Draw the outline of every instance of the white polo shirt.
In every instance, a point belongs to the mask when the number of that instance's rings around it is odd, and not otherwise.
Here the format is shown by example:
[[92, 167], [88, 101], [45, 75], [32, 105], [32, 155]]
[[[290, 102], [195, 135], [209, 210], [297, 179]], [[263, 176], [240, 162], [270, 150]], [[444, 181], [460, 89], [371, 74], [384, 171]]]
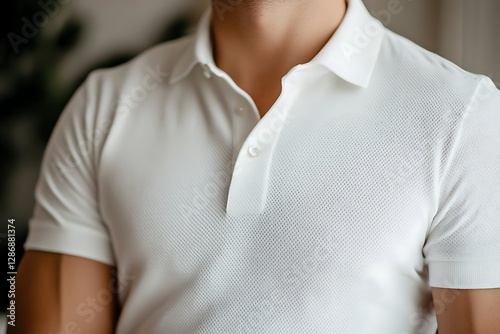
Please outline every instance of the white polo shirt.
[[[194, 35], [154, 47], [122, 66], [93, 72], [75, 94], [61, 116], [46, 151], [36, 193], [37, 203], [25, 248], [75, 255], [117, 266], [119, 273], [132, 277], [118, 293], [122, 307], [117, 334], [354, 333], [386, 334], [435, 333], [435, 312], [427, 310], [431, 287], [464, 288], [500, 288], [500, 93], [489, 78], [467, 72], [382, 27], [368, 12], [360, 0], [350, 0], [346, 17], [330, 41], [310, 63], [296, 66], [283, 78], [283, 93], [262, 119], [251, 98], [214, 64], [209, 37], [210, 11], [206, 13]], [[435, 308], [440, 313], [454, 297], [447, 295]], [[89, 320], [83, 309], [77, 309], [74, 318]]]

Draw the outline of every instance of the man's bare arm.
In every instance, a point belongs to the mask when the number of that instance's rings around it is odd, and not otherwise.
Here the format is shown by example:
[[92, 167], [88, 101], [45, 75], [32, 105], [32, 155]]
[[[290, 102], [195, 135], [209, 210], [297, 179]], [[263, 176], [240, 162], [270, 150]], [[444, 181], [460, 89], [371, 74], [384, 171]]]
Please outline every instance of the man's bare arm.
[[500, 289], [457, 290], [453, 289], [433, 288], [432, 291], [437, 317], [439, 334], [496, 334], [500, 333]]
[[88, 333], [113, 334], [115, 329], [117, 309], [116, 285], [112, 267], [96, 261], [68, 255], [36, 251], [27, 251], [20, 264], [16, 281], [16, 326], [8, 326], [7, 334], [26, 334], [39, 333], [44, 334], [75, 333], [84, 334]]

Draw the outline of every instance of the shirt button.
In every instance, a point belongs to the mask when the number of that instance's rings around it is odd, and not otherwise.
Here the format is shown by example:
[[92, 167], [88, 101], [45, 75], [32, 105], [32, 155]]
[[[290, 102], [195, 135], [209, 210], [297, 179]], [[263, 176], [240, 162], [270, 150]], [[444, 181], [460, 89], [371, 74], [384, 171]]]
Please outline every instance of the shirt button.
[[260, 148], [256, 146], [250, 146], [248, 149], [248, 154], [253, 157], [257, 157], [260, 153]]
[[211, 72], [211, 71], [208, 65], [204, 65], [203, 68], [203, 72], [204, 76], [208, 79], [210, 79], [212, 75]]
[[241, 116], [242, 114], [243, 116], [245, 112], [245, 108], [242, 106], [240, 106], [236, 108], [236, 113]]

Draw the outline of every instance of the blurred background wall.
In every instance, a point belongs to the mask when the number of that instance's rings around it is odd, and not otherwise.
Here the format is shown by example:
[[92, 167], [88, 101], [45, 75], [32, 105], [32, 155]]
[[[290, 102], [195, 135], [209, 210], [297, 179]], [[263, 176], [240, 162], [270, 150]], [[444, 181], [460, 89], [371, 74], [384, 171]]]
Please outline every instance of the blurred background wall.
[[[0, 45], [0, 207], [3, 226], [0, 232], [0, 246], [6, 255], [6, 227], [8, 218], [15, 218], [17, 227], [17, 263], [22, 255], [22, 247], [27, 231], [26, 227], [34, 205], [33, 192], [44, 148], [57, 118], [71, 95], [92, 69], [120, 64], [151, 46], [190, 33], [210, 0], [93, 0], [78, 1], [64, 0], [50, 0], [34, 1], [17, 0], [9, 2], [0, 14], [4, 37]], [[489, 75], [499, 86], [500, 76], [500, 0], [364, 0], [370, 11], [388, 27], [426, 48], [447, 58], [470, 71]], [[2, 302], [2, 311], [7, 306], [7, 292]], [[26, 20], [35, 25], [26, 30]], [[2, 290], [8, 291], [4, 279]]]

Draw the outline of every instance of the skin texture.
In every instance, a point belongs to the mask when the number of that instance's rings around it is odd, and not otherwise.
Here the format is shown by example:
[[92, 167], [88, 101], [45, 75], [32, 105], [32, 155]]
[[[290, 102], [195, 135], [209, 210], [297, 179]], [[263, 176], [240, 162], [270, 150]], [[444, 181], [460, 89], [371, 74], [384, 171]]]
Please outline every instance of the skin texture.
[[304, 0], [286, 1], [254, 0], [232, 1], [236, 4], [229, 7], [220, 7], [221, 0], [213, 0], [212, 4], [213, 8], [213, 24], [212, 35], [214, 47], [214, 55], [217, 66], [229, 74], [236, 84], [250, 95], [254, 101], [262, 118], [281, 94], [281, 78], [296, 65], [307, 63], [320, 51], [336, 30], [343, 18], [346, 11], [346, 2], [342, 0]]
[[27, 251], [20, 264], [16, 281], [16, 326], [7, 326], [9, 334], [32, 334], [36, 333], [53, 334], [93, 334], [98, 333], [103, 334], [114, 333], [118, 310], [116, 293], [117, 289], [116, 277], [113, 273], [113, 268], [102, 263], [78, 257], [47, 252]]
[[432, 291], [438, 322], [439, 334], [493, 334], [500, 333], [500, 289], [455, 290], [451, 289], [433, 288]]

